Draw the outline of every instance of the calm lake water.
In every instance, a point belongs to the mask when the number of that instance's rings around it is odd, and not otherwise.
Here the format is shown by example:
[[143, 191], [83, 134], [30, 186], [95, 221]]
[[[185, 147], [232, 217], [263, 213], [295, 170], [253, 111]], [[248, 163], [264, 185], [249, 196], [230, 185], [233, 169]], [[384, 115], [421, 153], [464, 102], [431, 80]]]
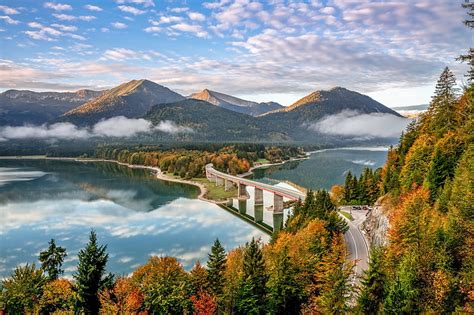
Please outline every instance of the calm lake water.
[[66, 276], [71, 276], [75, 270], [78, 251], [86, 245], [91, 227], [97, 232], [100, 243], [108, 245], [109, 258], [108, 271], [119, 274], [128, 274], [139, 265], [145, 263], [150, 255], [171, 255], [177, 257], [188, 270], [198, 260], [205, 262], [212, 243], [218, 237], [228, 250], [244, 244], [253, 237], [261, 237], [265, 242], [270, 238], [255, 227], [216, 205], [195, 199], [199, 192], [196, 187], [187, 185], [156, 180], [148, 170], [132, 169], [112, 163], [87, 163], [68, 161], [36, 160], [0, 160], [0, 278], [7, 276], [17, 264], [36, 263], [39, 252], [46, 248], [49, 240], [54, 237], [58, 245], [66, 247], [68, 252], [64, 266]]
[[254, 170], [254, 179], [260, 181], [271, 184], [287, 180], [307, 188], [318, 189], [324, 188], [329, 189], [335, 184], [343, 184], [348, 171], [358, 175], [367, 167], [376, 168], [383, 166], [386, 160], [387, 154], [387, 148], [381, 147], [379, 148], [346, 148], [322, 150], [313, 153], [305, 160], [289, 162], [282, 165], [273, 166], [268, 168], [262, 168]]

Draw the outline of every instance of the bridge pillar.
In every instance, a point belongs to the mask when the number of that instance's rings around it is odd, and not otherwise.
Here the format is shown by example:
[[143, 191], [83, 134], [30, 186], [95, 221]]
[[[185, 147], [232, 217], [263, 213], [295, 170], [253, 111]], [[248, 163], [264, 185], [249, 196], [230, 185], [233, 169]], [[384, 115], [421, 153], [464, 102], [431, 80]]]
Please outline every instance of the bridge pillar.
[[244, 185], [246, 184], [238, 183], [238, 198], [247, 198], [247, 194], [246, 187], [248, 186]]
[[216, 186], [220, 186], [224, 185], [224, 179], [220, 177], [216, 176]]
[[283, 211], [283, 196], [277, 195], [278, 194], [274, 194], [274, 213], [282, 213]]
[[278, 232], [283, 228], [284, 222], [284, 217], [283, 212], [279, 213], [274, 213], [273, 216], [273, 232]]
[[255, 205], [254, 208], [254, 222], [258, 223], [263, 222], [263, 204], [261, 205]]
[[254, 204], [257, 205], [263, 205], [263, 190], [256, 187], [255, 186], [254, 193]]
[[225, 179], [225, 191], [227, 191], [231, 189], [233, 185], [232, 181], [231, 181], [227, 179]]

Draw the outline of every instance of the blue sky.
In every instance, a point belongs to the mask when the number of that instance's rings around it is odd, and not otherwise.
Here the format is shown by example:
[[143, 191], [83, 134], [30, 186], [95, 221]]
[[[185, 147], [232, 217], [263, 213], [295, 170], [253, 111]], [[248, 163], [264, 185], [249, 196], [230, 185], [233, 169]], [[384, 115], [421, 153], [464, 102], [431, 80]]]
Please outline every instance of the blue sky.
[[372, 1], [345, 0], [281, 1], [220, 0], [216, 1], [108, 0], [74, 0], [46, 1], [2, 0], [0, 4], [0, 89], [67, 90], [108, 88], [132, 79], [147, 78], [186, 95], [206, 88], [257, 101], [274, 100], [286, 105], [315, 90], [341, 86], [367, 94], [389, 106], [428, 103], [438, 76], [445, 66], [452, 67], [461, 83], [466, 66], [457, 64], [454, 58], [473, 44], [473, 37], [462, 24], [465, 12], [461, 7], [462, 0]]

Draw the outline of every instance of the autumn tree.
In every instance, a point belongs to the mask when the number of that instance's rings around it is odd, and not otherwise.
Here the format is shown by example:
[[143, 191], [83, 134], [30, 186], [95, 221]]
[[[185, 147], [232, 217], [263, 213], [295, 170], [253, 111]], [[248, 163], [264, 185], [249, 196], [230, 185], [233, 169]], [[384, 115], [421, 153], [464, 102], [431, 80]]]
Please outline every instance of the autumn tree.
[[49, 281], [55, 280], [64, 272], [61, 268], [64, 259], [67, 255], [66, 249], [62, 247], [56, 245], [55, 240], [51, 239], [47, 250], [40, 252], [39, 259], [41, 263], [41, 269], [47, 272]]
[[191, 295], [191, 287], [188, 274], [184, 270], [182, 266], [175, 257], [160, 257], [152, 256], [146, 264], [138, 268], [133, 274], [131, 278], [132, 283], [138, 287], [143, 294], [144, 298], [143, 306], [153, 314], [181, 314], [190, 312], [192, 308], [192, 303], [190, 299]]
[[45, 284], [41, 298], [39, 302], [39, 305], [42, 313], [52, 314], [56, 312], [58, 313], [62, 312], [66, 313], [68, 312], [72, 313], [75, 304], [76, 296], [73, 285], [70, 280], [64, 279], [55, 279]]
[[2, 283], [2, 297], [3, 303], [8, 312], [12, 314], [23, 314], [37, 311], [38, 305], [37, 303], [41, 297], [46, 280], [41, 269], [36, 268], [35, 264], [27, 264], [24, 266], [17, 266], [10, 277], [3, 280]]

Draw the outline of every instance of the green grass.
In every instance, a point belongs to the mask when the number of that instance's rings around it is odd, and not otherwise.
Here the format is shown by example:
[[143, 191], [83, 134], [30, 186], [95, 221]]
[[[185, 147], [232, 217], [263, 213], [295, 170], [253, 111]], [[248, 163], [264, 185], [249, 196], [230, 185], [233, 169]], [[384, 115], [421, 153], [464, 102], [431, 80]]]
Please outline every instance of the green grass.
[[264, 164], [268, 164], [271, 162], [268, 160], [263, 158], [262, 159], [258, 159], [258, 160], [254, 162], [256, 163]]
[[205, 198], [212, 200], [219, 201], [224, 201], [228, 199], [228, 198], [232, 198], [237, 196], [237, 188], [234, 186], [226, 192], [224, 185], [220, 186], [218, 186], [213, 182], [210, 181], [206, 178], [193, 178], [192, 181], [201, 183], [201, 184], [205, 185], [207, 189], [207, 193], [205, 194]]
[[348, 219], [352, 221], [354, 220], [354, 219], [351, 214], [345, 211], [340, 211], [341, 214]]

